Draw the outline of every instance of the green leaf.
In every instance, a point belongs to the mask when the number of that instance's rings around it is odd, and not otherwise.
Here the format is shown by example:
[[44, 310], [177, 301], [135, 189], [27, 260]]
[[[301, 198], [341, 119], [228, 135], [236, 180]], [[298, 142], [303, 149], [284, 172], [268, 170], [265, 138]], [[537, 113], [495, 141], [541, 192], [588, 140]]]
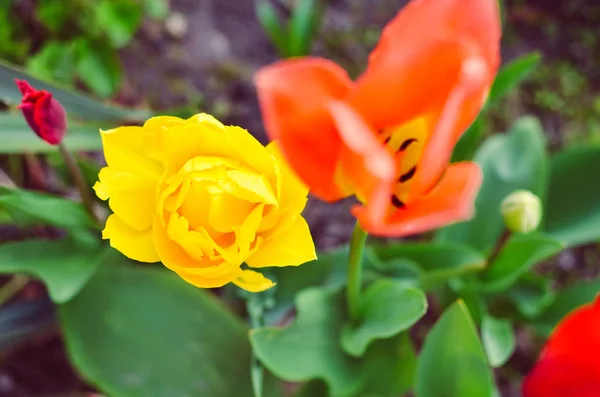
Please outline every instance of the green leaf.
[[277, 282], [274, 294], [274, 299], [275, 305], [266, 312], [265, 316], [267, 324], [273, 324], [278, 322], [294, 307], [296, 296], [299, 292], [310, 287], [322, 286], [324, 285], [333, 290], [339, 289], [346, 281], [346, 263], [348, 259], [348, 247], [328, 252], [319, 253], [317, 260], [304, 264], [299, 267], [282, 267], [269, 269], [269, 272]]
[[492, 374], [488, 366], [486, 357], [478, 337], [475, 325], [472, 320], [466, 307], [463, 302], [459, 301], [447, 309], [426, 337], [418, 362], [416, 380], [415, 393], [417, 397], [491, 397], [495, 390]]
[[484, 176], [483, 184], [475, 202], [476, 214], [472, 220], [447, 227], [437, 232], [436, 241], [459, 242], [469, 245], [478, 250], [489, 252], [494, 246], [504, 230], [504, 226], [500, 211], [500, 203], [509, 194], [518, 189], [526, 189], [544, 199], [547, 183], [548, 160], [545, 149], [546, 141], [539, 121], [531, 117], [524, 117], [517, 121], [509, 133], [488, 138], [477, 152], [475, 160], [482, 168]]
[[511, 322], [504, 319], [499, 319], [489, 316], [484, 316], [482, 322], [481, 326], [482, 342], [490, 364], [494, 368], [500, 367], [505, 364], [514, 352], [516, 345], [516, 341]]
[[88, 122], [98, 121], [115, 123], [123, 120], [136, 121], [144, 121], [151, 117], [152, 113], [147, 110], [133, 109], [129, 109], [108, 105], [81, 94], [57, 86], [53, 84], [49, 84], [35, 78], [12, 65], [0, 61], [0, 101], [4, 100], [15, 104], [20, 103], [22, 96], [14, 81], [16, 79], [24, 79], [37, 89], [52, 92], [54, 96], [66, 109], [70, 116], [79, 118]]
[[316, 0], [299, 0], [296, 4], [289, 25], [288, 57], [303, 56], [309, 54], [313, 36], [320, 22], [322, 14], [321, 8]]
[[281, 57], [288, 57], [288, 34], [284, 29], [275, 9], [269, 0], [258, 0], [255, 4], [255, 13], [262, 27]]
[[[2, 127], [0, 130], [0, 154], [12, 154], [28, 152], [33, 153], [40, 153], [57, 152], [57, 147], [49, 144], [37, 136], [32, 130], [25, 120], [22, 115], [15, 113], [0, 113], [0, 124]], [[102, 149], [102, 144], [98, 127], [94, 125], [83, 125], [71, 123], [69, 129], [63, 142], [67, 148], [73, 151], [92, 151]]]
[[250, 339], [256, 356], [273, 374], [287, 381], [307, 381], [321, 378], [328, 384], [331, 395], [338, 397], [352, 396], [356, 393], [361, 383], [359, 368], [357, 362], [344, 354], [340, 346], [339, 338], [344, 320], [340, 308], [345, 304], [341, 294], [318, 288], [312, 288], [301, 291], [297, 297], [297, 317], [295, 323], [285, 328], [268, 327], [252, 330], [250, 334]]
[[537, 52], [533, 52], [521, 56], [509, 62], [501, 68], [496, 77], [490, 91], [488, 99], [488, 103], [493, 103], [502, 98], [509, 92], [515, 88], [534, 71], [541, 61], [541, 54]]
[[498, 255], [484, 273], [482, 277], [485, 291], [490, 292], [498, 292], [506, 290], [524, 274], [528, 272], [534, 265], [554, 255], [562, 250], [564, 246], [561, 242], [551, 237], [537, 233], [530, 234], [514, 234], [510, 238], [504, 245]]
[[97, 228], [97, 224], [83, 208], [81, 204], [68, 199], [37, 192], [0, 186], [0, 209], [7, 211], [16, 222], [25, 225], [40, 225], [38, 224], [50, 225], [70, 229], [93, 228]]
[[66, 43], [54, 41], [50, 41], [45, 44], [43, 48], [33, 56], [28, 59], [27, 64], [27, 68], [28, 72], [41, 79], [48, 81], [59, 81], [69, 84], [73, 81], [74, 73], [74, 51], [72, 43]]
[[563, 290], [558, 292], [555, 296], [551, 304], [545, 308], [541, 314], [535, 318], [533, 324], [536, 330], [544, 336], [548, 336], [556, 325], [569, 313], [580, 306], [592, 302], [600, 292], [600, 279], [594, 280], [582, 281]]
[[551, 304], [556, 296], [551, 288], [551, 281], [543, 277], [528, 274], [522, 278], [507, 291], [506, 294], [511, 302], [516, 306], [521, 315], [527, 318], [534, 318], [540, 314], [543, 310]]
[[454, 149], [451, 162], [458, 162], [472, 159], [476, 151], [477, 147], [484, 132], [484, 125], [481, 114], [463, 134], [457, 143]]
[[562, 152], [553, 157], [551, 164], [550, 182], [545, 214], [545, 231], [552, 236], [572, 246], [600, 240], [600, 188], [600, 183], [598, 183], [598, 169], [600, 165], [600, 147], [593, 146], [573, 149]]
[[365, 384], [360, 395], [362, 397], [396, 397], [401, 396], [408, 392], [413, 386], [417, 364], [417, 357], [408, 333], [404, 332], [394, 337], [384, 340], [379, 340], [370, 345], [364, 359], [364, 365], [361, 372], [365, 378]]
[[130, 42], [140, 23], [142, 18], [142, 9], [140, 3], [130, 0], [122, 0], [118, 1], [110, 0], [102, 0], [94, 7], [96, 22], [99, 28], [103, 30], [110, 40], [112, 45], [117, 48], [123, 47]]
[[58, 240], [50, 240], [32, 239], [24, 241], [5, 243], [0, 246], [0, 273], [25, 273], [30, 274], [42, 280], [48, 289], [49, 295], [55, 303], [65, 303], [74, 297], [86, 284], [98, 268], [107, 259], [109, 252], [113, 254], [109, 257], [114, 259], [115, 251], [103, 246], [96, 237], [78, 233], [78, 237], [71, 236]]
[[66, 7], [64, 1], [58, 0], [44, 0], [36, 3], [35, 10], [37, 19], [49, 30], [53, 33], [57, 33], [68, 24], [69, 20], [73, 18], [73, 13], [72, 6]]
[[95, 93], [102, 97], [110, 97], [116, 92], [120, 84], [122, 71], [116, 52], [105, 43], [101, 42], [93, 42], [85, 39], [81, 39], [76, 42], [77, 59], [76, 66], [77, 76]]
[[371, 284], [362, 297], [361, 304], [361, 319], [354, 327], [348, 324], [343, 328], [341, 343], [345, 352], [353, 356], [362, 356], [371, 342], [378, 339], [386, 339], [398, 334], [414, 325], [425, 313], [427, 308], [427, 301], [424, 293], [420, 290], [391, 279], [381, 279]]
[[120, 265], [101, 268], [79, 295], [59, 308], [63, 332], [71, 361], [79, 370], [86, 380], [100, 388], [104, 393], [113, 397], [156, 397], [175, 396], [252, 397], [250, 378], [250, 351], [245, 326], [207, 292], [193, 287], [166, 270], [144, 266], [138, 267]]
[[480, 253], [466, 246], [460, 244], [438, 243], [403, 243], [368, 247], [366, 251], [371, 266], [381, 273], [392, 276], [405, 275], [409, 268], [410, 262], [422, 271], [416, 273], [419, 280], [418, 286], [425, 290], [429, 290], [440, 284], [447, 282], [449, 279], [469, 273], [482, 270], [486, 263], [486, 258]]

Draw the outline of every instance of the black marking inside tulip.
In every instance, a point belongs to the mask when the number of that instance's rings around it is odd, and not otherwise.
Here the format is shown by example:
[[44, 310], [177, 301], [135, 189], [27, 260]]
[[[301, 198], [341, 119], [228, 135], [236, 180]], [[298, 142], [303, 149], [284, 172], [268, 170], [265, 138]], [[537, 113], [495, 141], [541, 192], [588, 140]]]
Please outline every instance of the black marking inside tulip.
[[388, 136], [384, 141], [384, 145], [387, 145], [390, 141], [391, 140], [391, 136]]
[[391, 200], [392, 205], [396, 207], [397, 208], [401, 208], [405, 207], [404, 203], [395, 195], [392, 195]]
[[417, 167], [415, 166], [413, 166], [409, 171], [399, 177], [398, 182], [403, 183], [411, 179], [415, 174]]
[[408, 138], [410, 139], [407, 139], [402, 143], [397, 152], [401, 152], [407, 149], [412, 143], [417, 141], [417, 139], [412, 138]]

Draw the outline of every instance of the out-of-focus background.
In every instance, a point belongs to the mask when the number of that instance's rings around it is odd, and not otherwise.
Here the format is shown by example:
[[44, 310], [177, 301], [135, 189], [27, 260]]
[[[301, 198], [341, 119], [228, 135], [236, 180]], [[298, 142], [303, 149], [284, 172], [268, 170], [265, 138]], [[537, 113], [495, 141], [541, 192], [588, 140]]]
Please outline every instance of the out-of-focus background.
[[[254, 70], [281, 57], [274, 42], [257, 17], [255, 0], [0, 0], [0, 59], [19, 65], [39, 79], [88, 92], [98, 98], [125, 106], [160, 110], [170, 114], [187, 115], [200, 111], [211, 113], [226, 123], [240, 125], [266, 143], [252, 79]], [[514, 0], [505, 2], [503, 57], [505, 61], [533, 51], [541, 53], [542, 61], [525, 83], [487, 111], [482, 121], [484, 134], [504, 131], [522, 114], [533, 114], [540, 118], [553, 150], [600, 140], [600, 2], [593, 0]], [[405, 2], [398, 0], [323, 0], [320, 4], [323, 14], [308, 53], [330, 58], [341, 64], [355, 77], [359, 74], [385, 23], [390, 20]], [[34, 341], [3, 350], [0, 359], [0, 396], [13, 397], [46, 396], [83, 396], [92, 391], [78, 377], [68, 362], [60, 339], [55, 332], [48, 332]], [[344, 202], [332, 207], [311, 199], [305, 212], [319, 250], [335, 247], [348, 240], [354, 222], [347, 210], [351, 202]], [[43, 161], [31, 157], [22, 176], [30, 188], [42, 190], [53, 182], [44, 180]], [[597, 249], [583, 252], [564, 251], [557, 260], [559, 265], [570, 271], [578, 262], [579, 270], [585, 277], [586, 268], [578, 258], [587, 254], [587, 261], [598, 261]], [[278, 14], [285, 18], [294, 6], [294, 0], [273, 1]], [[0, 240], [7, 239], [10, 231], [2, 230]], [[28, 294], [40, 293], [34, 287]]]

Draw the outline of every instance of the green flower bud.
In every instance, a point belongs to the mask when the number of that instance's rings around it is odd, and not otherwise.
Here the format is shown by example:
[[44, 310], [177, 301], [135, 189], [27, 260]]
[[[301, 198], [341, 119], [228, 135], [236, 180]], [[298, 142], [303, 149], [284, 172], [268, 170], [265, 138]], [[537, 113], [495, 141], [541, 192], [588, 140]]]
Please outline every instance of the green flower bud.
[[542, 219], [542, 206], [539, 197], [526, 190], [517, 190], [506, 197], [501, 203], [500, 210], [506, 227], [512, 232], [525, 233], [529, 233], [537, 229]]

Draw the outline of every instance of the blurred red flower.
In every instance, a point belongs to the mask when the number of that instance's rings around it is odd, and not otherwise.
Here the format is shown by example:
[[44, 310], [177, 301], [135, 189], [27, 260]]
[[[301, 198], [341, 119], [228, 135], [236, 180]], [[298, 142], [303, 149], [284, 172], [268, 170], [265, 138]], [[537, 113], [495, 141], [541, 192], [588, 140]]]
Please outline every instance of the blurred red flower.
[[580, 307], [572, 312], [563, 319], [554, 330], [542, 352], [538, 362], [526, 378], [523, 387], [524, 397], [600, 397], [600, 295], [594, 302]]
[[61, 143], [66, 133], [67, 125], [66, 111], [63, 107], [57, 100], [53, 98], [52, 94], [44, 90], [40, 91], [36, 90], [25, 80], [15, 80], [15, 81], [23, 96], [21, 103], [18, 107], [22, 112], [25, 119], [34, 132], [42, 139], [48, 143], [53, 145], [57, 145]]
[[380, 41], [370, 56], [368, 67], [354, 83], [340, 66], [324, 58], [308, 57], [281, 61], [260, 69], [255, 78], [263, 118], [270, 139], [278, 139], [288, 162], [315, 195], [326, 201], [333, 201], [355, 194], [363, 204], [352, 209], [362, 226], [371, 233], [398, 236], [420, 233], [472, 216], [474, 199], [481, 183], [481, 171], [475, 163], [467, 162], [448, 165], [454, 146], [462, 134], [475, 119], [485, 100], [499, 65], [500, 20], [497, 2], [489, 0], [413, 0], [384, 28]]

